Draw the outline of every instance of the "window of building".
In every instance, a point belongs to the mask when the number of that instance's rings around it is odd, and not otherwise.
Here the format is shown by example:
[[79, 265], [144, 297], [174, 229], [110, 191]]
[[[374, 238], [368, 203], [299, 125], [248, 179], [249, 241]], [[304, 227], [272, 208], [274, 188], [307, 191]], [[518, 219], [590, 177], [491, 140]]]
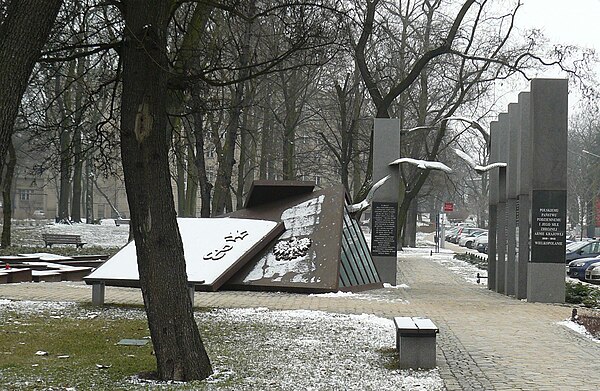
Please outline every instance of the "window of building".
[[31, 200], [34, 192], [32, 189], [20, 189], [19, 192], [19, 199], [22, 201], [27, 201]]

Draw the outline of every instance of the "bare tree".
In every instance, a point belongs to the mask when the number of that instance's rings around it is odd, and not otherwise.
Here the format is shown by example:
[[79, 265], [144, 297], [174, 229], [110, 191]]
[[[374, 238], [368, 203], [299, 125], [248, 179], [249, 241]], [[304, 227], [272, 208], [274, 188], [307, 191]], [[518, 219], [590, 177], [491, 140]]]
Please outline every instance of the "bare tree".
[[190, 298], [187, 292], [187, 282], [182, 242], [177, 224], [173, 198], [171, 188], [168, 158], [170, 140], [167, 131], [166, 95], [168, 78], [167, 31], [171, 14], [171, 1], [165, 0], [148, 3], [143, 0], [128, 0], [122, 2], [122, 12], [125, 23], [122, 51], [123, 85], [121, 104], [121, 148], [126, 187], [131, 215], [131, 228], [136, 245], [140, 282], [150, 330], [156, 353], [158, 375], [160, 379], [184, 380], [204, 379], [212, 373], [211, 365], [194, 319]]
[[0, 25], [0, 67], [2, 71], [0, 75], [0, 162], [4, 162], [10, 144], [10, 140], [21, 99], [26, 89], [29, 78], [43, 46], [47, 39], [63, 0], [13, 0], [8, 3]]

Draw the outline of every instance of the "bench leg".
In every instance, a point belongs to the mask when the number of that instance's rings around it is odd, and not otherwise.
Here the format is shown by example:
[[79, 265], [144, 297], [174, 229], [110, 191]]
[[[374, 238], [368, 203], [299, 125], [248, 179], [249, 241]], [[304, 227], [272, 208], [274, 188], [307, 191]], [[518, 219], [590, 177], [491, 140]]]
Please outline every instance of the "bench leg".
[[431, 369], [436, 367], [436, 335], [431, 336], [420, 336], [416, 337], [412, 336], [401, 336], [397, 342], [400, 362], [400, 368], [404, 369], [409, 368], [418, 369], [416, 368], [427, 369]]
[[104, 305], [105, 293], [105, 283], [96, 283], [92, 285], [92, 305], [97, 306], [102, 306]]

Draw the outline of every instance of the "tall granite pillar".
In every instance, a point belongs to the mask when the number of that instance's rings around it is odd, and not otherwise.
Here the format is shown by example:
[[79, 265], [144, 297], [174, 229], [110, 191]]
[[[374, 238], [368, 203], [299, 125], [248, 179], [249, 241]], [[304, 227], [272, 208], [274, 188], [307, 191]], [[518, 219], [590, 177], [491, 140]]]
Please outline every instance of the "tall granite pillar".
[[[499, 175], [498, 167], [488, 171], [489, 185], [489, 215], [488, 238], [488, 289], [496, 291], [496, 273], [497, 251], [497, 209], [499, 197], [498, 185]], [[498, 122], [494, 121], [490, 123], [490, 137], [491, 139], [489, 163], [498, 162], [499, 135]]]
[[518, 207], [517, 198], [517, 141], [520, 130], [520, 113], [518, 104], [511, 102], [508, 106], [508, 122], [507, 163], [507, 186], [506, 190], [507, 194], [507, 219], [506, 223], [507, 231], [507, 240], [505, 294], [510, 295], [515, 295], [516, 290], [515, 285], [516, 270], [517, 230]]
[[566, 189], [568, 102], [568, 84], [566, 79], [535, 79], [531, 81], [530, 110], [532, 172], [531, 191], [531, 259], [528, 265], [527, 299], [532, 302], [565, 303], [565, 253], [566, 219]]
[[371, 250], [374, 263], [382, 282], [396, 285], [397, 263], [397, 225], [399, 182], [398, 166], [389, 166], [389, 163], [399, 158], [400, 152], [400, 124], [399, 119], [384, 119], [376, 118], [374, 122], [373, 157], [373, 184], [388, 175], [392, 176], [375, 194], [372, 204], [371, 227]]
[[[507, 171], [506, 167], [500, 167], [498, 178], [498, 194], [497, 215], [496, 252], [497, 256], [496, 267], [496, 291], [499, 293], [506, 293], [506, 260], [507, 238], [507, 199], [506, 195]], [[501, 113], [498, 118], [499, 141], [498, 146], [498, 161], [503, 162], [507, 162], [508, 154], [508, 125], [508, 113]]]
[[527, 271], [529, 259], [530, 209], [530, 204], [529, 193], [531, 189], [531, 140], [529, 116], [530, 104], [529, 106], [530, 92], [521, 92], [518, 97], [518, 102], [520, 114], [520, 132], [517, 141], [517, 178], [518, 198], [519, 214], [518, 225], [517, 264], [515, 280], [515, 284], [516, 290], [515, 295], [517, 299], [523, 299], [527, 298]]

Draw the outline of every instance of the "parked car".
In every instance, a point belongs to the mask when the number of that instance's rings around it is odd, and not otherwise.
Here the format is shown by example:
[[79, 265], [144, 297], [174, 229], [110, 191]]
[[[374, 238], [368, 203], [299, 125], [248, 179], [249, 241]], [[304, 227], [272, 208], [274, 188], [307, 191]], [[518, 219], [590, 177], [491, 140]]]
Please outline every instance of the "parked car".
[[[488, 239], [488, 235], [487, 233], [483, 235], [482, 235], [477, 238], [473, 244], [473, 248], [482, 253], [487, 253]], [[484, 250], [485, 247], [485, 252]]]
[[461, 238], [462, 237], [471, 235], [472, 233], [479, 232], [483, 231], [483, 229], [481, 228], [461, 227], [458, 232], [457, 234], [452, 242], [458, 245]]
[[585, 279], [584, 281], [595, 284], [600, 284], [600, 262], [595, 262], [590, 265], [590, 267], [589, 265], [585, 271]]
[[471, 233], [467, 235], [463, 235], [461, 236], [458, 244], [465, 247], [470, 248], [472, 247], [472, 243], [480, 236], [487, 233], [484, 229], [480, 231], [474, 231]]
[[459, 227], [455, 227], [446, 231], [445, 236], [445, 240], [447, 241], [451, 241], [451, 238], [456, 235], [459, 229]]
[[488, 254], [488, 242], [486, 241], [484, 242], [479, 244], [477, 250], [482, 253], [487, 254]]
[[592, 241], [585, 241], [577, 242], [572, 244], [567, 247], [565, 257], [566, 263], [576, 259], [594, 257], [600, 255], [600, 240], [594, 240]]
[[45, 214], [44, 210], [35, 210], [32, 215], [34, 219], [43, 219], [45, 218]]
[[585, 282], [585, 273], [587, 268], [592, 264], [600, 261], [600, 257], [592, 257], [590, 258], [582, 258], [571, 261], [568, 265], [567, 274], [569, 277], [578, 279]]

